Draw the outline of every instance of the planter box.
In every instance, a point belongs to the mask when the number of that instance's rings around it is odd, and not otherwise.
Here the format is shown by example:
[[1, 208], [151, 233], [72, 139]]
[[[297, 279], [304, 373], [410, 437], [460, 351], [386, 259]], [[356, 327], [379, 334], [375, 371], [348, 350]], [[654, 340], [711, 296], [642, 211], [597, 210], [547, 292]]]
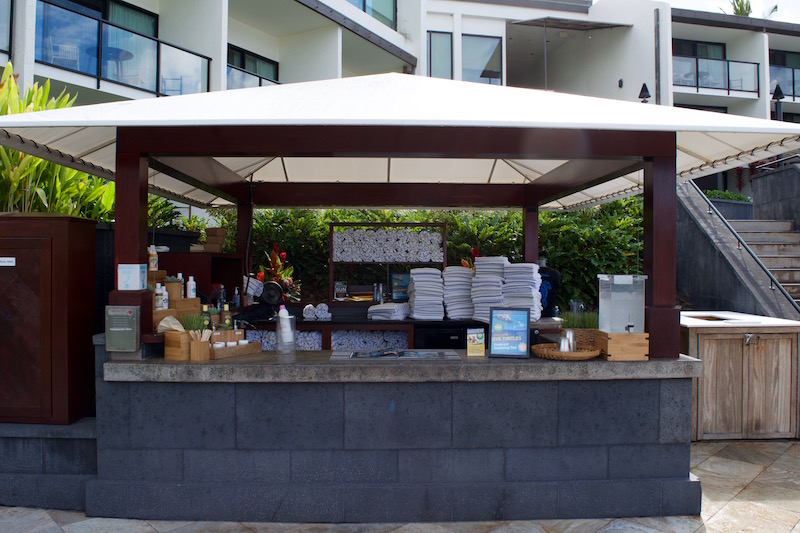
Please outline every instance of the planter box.
[[752, 202], [747, 202], [730, 200], [716, 199], [709, 199], [714, 205], [727, 220], [753, 220], [753, 206]]

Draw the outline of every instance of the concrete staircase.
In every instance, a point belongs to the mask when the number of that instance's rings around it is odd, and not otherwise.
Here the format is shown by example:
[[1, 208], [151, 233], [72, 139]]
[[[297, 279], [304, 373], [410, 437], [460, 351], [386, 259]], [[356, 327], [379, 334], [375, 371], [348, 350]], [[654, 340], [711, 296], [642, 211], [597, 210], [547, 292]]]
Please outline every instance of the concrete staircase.
[[730, 224], [781, 284], [795, 301], [800, 303], [800, 231], [793, 229], [793, 221], [789, 220], [780, 221], [762, 220], [728, 220]]

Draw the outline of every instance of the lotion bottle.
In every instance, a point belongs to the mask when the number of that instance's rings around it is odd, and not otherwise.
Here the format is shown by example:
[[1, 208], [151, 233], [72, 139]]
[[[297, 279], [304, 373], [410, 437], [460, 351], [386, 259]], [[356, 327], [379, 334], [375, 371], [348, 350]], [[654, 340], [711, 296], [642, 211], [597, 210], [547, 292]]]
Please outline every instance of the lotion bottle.
[[281, 342], [277, 344], [277, 349], [279, 353], [292, 353], [294, 350], [294, 333], [292, 330], [289, 318], [290, 316], [284, 305], [280, 305], [278, 316], [278, 327], [280, 330], [280, 338]]
[[196, 298], [196, 283], [193, 276], [190, 275], [187, 283], [186, 284], [186, 298]]

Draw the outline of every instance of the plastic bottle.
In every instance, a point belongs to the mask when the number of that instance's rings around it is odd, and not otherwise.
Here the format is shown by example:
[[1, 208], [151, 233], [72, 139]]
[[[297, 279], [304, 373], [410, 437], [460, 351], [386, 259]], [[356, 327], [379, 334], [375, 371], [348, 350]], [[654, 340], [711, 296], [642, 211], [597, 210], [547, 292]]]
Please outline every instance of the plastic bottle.
[[224, 324], [230, 326], [232, 325], [232, 316], [229, 308], [229, 304], [225, 303], [223, 306], [223, 309], [220, 315], [220, 320], [221, 324]]
[[196, 298], [196, 283], [193, 276], [189, 275], [189, 280], [186, 284], [186, 298]]
[[154, 298], [155, 310], [159, 310], [163, 309], [163, 300], [162, 287], [160, 283], [157, 283], [154, 294]]
[[238, 285], [235, 289], [234, 297], [233, 302], [234, 307], [240, 307], [241, 303], [240, 295]]
[[210, 315], [208, 311], [208, 305], [203, 303], [202, 308], [202, 313], [201, 313], [203, 320], [203, 329], [210, 329], [209, 327], [210, 321], [211, 323]]
[[294, 344], [294, 333], [291, 327], [288, 311], [284, 305], [280, 305], [278, 315], [278, 327], [280, 328], [281, 340], [277, 347], [280, 352], [292, 351]]
[[182, 273], [179, 272], [177, 276], [177, 277], [181, 284], [180, 297], [181, 299], [185, 298], [185, 282]]
[[373, 302], [377, 302], [378, 300], [378, 287], [377, 283], [373, 283]]
[[149, 271], [158, 271], [158, 256], [154, 245], [150, 245], [148, 249], [148, 267]]
[[169, 294], [165, 287], [162, 287], [162, 305], [161, 309], [165, 310], [169, 308]]
[[221, 310], [223, 304], [227, 301], [226, 295], [226, 291], [224, 285], [220, 284], [220, 289], [218, 302], [218, 306]]

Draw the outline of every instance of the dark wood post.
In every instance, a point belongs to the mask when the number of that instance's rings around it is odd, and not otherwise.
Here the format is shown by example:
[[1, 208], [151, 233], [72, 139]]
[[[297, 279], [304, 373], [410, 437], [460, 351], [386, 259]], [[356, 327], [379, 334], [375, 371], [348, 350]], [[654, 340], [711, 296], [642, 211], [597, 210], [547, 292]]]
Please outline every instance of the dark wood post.
[[679, 332], [680, 310], [676, 303], [676, 230], [677, 224], [676, 165], [674, 156], [649, 158], [645, 160], [644, 171], [644, 272], [647, 276], [645, 300], [645, 324], [650, 336], [650, 358], [675, 358], [679, 356], [680, 342]]
[[539, 237], [538, 232], [539, 228], [538, 217], [539, 212], [537, 204], [532, 206], [527, 206], [523, 208], [523, 225], [524, 243], [523, 256], [525, 262], [535, 263], [538, 259], [539, 251]]
[[[248, 237], [248, 233], [252, 224], [253, 208], [249, 198], [249, 194], [244, 198], [240, 199], [237, 204], [237, 235], [236, 250], [244, 259], [247, 249]], [[247, 262], [243, 265], [247, 273], [252, 271], [252, 256], [246, 258]]]
[[[115, 231], [114, 235], [115, 241], [115, 287], [117, 287], [117, 265], [122, 264], [148, 264], [147, 243], [148, 214], [147, 209], [148, 187], [148, 161], [146, 155], [139, 152], [134, 141], [125, 128], [118, 128], [116, 148], [116, 172]], [[141, 333], [151, 333], [152, 319], [152, 294], [149, 290], [137, 291], [120, 291], [115, 289], [109, 293], [109, 304], [114, 305], [123, 305], [140, 306]]]

